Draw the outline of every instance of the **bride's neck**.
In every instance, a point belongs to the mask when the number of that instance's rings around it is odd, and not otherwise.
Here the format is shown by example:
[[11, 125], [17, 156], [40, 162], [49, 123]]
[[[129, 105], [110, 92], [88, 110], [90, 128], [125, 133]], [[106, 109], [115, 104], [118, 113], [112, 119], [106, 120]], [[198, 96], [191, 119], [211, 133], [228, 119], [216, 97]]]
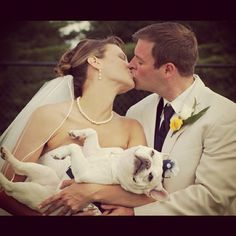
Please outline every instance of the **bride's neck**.
[[82, 96], [79, 101], [80, 105], [85, 113], [90, 117], [96, 120], [102, 120], [107, 118], [110, 117], [113, 107], [114, 100], [116, 96], [116, 93], [109, 91], [97, 91], [91, 90], [93, 89], [89, 89], [85, 91], [84, 91]]

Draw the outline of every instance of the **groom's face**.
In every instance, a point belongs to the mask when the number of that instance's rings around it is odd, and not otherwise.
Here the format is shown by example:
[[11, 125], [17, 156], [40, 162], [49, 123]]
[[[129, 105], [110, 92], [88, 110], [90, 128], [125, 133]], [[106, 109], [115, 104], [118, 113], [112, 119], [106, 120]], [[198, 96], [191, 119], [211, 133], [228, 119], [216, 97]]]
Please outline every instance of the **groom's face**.
[[129, 65], [130, 68], [134, 77], [135, 84], [135, 88], [138, 89], [147, 91], [156, 92], [155, 88], [157, 85], [158, 78], [162, 77], [161, 76], [161, 71], [158, 69], [154, 68], [155, 61], [152, 55], [152, 51], [154, 44], [155, 43], [145, 40], [143, 40], [139, 39], [136, 45], [134, 52], [134, 56], [130, 62]]

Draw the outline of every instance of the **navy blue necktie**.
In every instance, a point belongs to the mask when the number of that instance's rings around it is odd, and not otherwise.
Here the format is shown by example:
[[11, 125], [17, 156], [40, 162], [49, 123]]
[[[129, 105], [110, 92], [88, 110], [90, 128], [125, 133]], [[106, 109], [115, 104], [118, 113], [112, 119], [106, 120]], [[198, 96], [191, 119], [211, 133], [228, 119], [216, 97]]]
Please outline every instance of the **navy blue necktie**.
[[[157, 110], [156, 124], [155, 133], [154, 147], [156, 150], [161, 152], [164, 141], [169, 129], [170, 120], [173, 114], [175, 113], [171, 105], [166, 104], [164, 108], [164, 110], [163, 107], [163, 98], [161, 98], [158, 105]], [[162, 108], [164, 112], [164, 119], [160, 127], [160, 124], [162, 110]]]

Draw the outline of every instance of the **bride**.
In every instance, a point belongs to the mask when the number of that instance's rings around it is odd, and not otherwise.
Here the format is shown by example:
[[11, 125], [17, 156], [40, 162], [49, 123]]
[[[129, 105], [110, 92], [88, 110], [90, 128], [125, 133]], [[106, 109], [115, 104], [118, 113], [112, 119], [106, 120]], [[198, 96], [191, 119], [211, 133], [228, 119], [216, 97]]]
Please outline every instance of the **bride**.
[[[0, 138], [0, 145], [8, 148], [20, 160], [34, 162], [40, 162], [40, 156], [47, 152], [60, 146], [72, 143], [78, 143], [78, 141], [70, 138], [67, 132], [73, 129], [93, 128], [97, 131], [100, 145], [102, 147], [118, 147], [124, 149], [138, 145], [146, 145], [146, 140], [142, 126], [135, 120], [121, 116], [113, 111], [113, 103], [116, 96], [126, 92], [134, 87], [134, 82], [128, 66], [127, 58], [122, 49], [122, 40], [116, 36], [112, 36], [102, 40], [86, 39], [78, 43], [76, 47], [66, 52], [61, 58], [56, 69], [57, 73], [60, 77], [50, 81], [44, 86], [39, 91], [16, 118]], [[105, 203], [117, 204], [131, 207], [145, 204], [153, 201], [146, 196], [133, 194], [127, 192], [117, 185], [109, 186], [93, 184], [78, 184], [70, 182], [70, 186], [62, 190], [62, 196], [57, 207], [64, 206], [59, 214], [65, 214], [70, 211], [74, 213], [78, 212], [86, 203], [98, 200]], [[2, 191], [0, 194], [0, 207], [14, 215], [37, 215], [38, 213], [21, 204], [14, 199], [8, 196]], [[11, 167], [2, 162], [2, 171], [9, 180], [16, 181], [25, 181], [25, 176], [15, 175]], [[63, 171], [69, 167], [65, 164]], [[50, 165], [46, 161], [41, 164]], [[54, 210], [55, 206], [49, 209]]]

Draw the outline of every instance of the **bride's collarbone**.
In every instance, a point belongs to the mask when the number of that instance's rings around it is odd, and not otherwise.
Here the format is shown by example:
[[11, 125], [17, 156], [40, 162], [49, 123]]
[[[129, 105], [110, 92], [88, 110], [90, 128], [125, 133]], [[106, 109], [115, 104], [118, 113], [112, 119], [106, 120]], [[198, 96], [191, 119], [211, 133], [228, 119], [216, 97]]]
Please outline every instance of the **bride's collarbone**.
[[84, 145], [83, 144], [82, 140], [73, 139], [69, 136], [69, 132], [72, 130], [79, 130], [83, 129], [92, 128], [97, 132], [99, 143], [101, 147], [119, 147], [124, 149], [128, 148], [127, 147], [129, 136], [128, 129], [124, 126], [116, 125], [111, 125], [107, 124], [99, 125], [87, 124], [73, 120], [69, 119], [71, 120], [67, 120], [64, 124], [55, 134], [49, 141], [48, 143], [48, 147], [53, 148], [52, 149], [59, 146], [66, 145], [72, 143], [76, 143], [80, 145]]

